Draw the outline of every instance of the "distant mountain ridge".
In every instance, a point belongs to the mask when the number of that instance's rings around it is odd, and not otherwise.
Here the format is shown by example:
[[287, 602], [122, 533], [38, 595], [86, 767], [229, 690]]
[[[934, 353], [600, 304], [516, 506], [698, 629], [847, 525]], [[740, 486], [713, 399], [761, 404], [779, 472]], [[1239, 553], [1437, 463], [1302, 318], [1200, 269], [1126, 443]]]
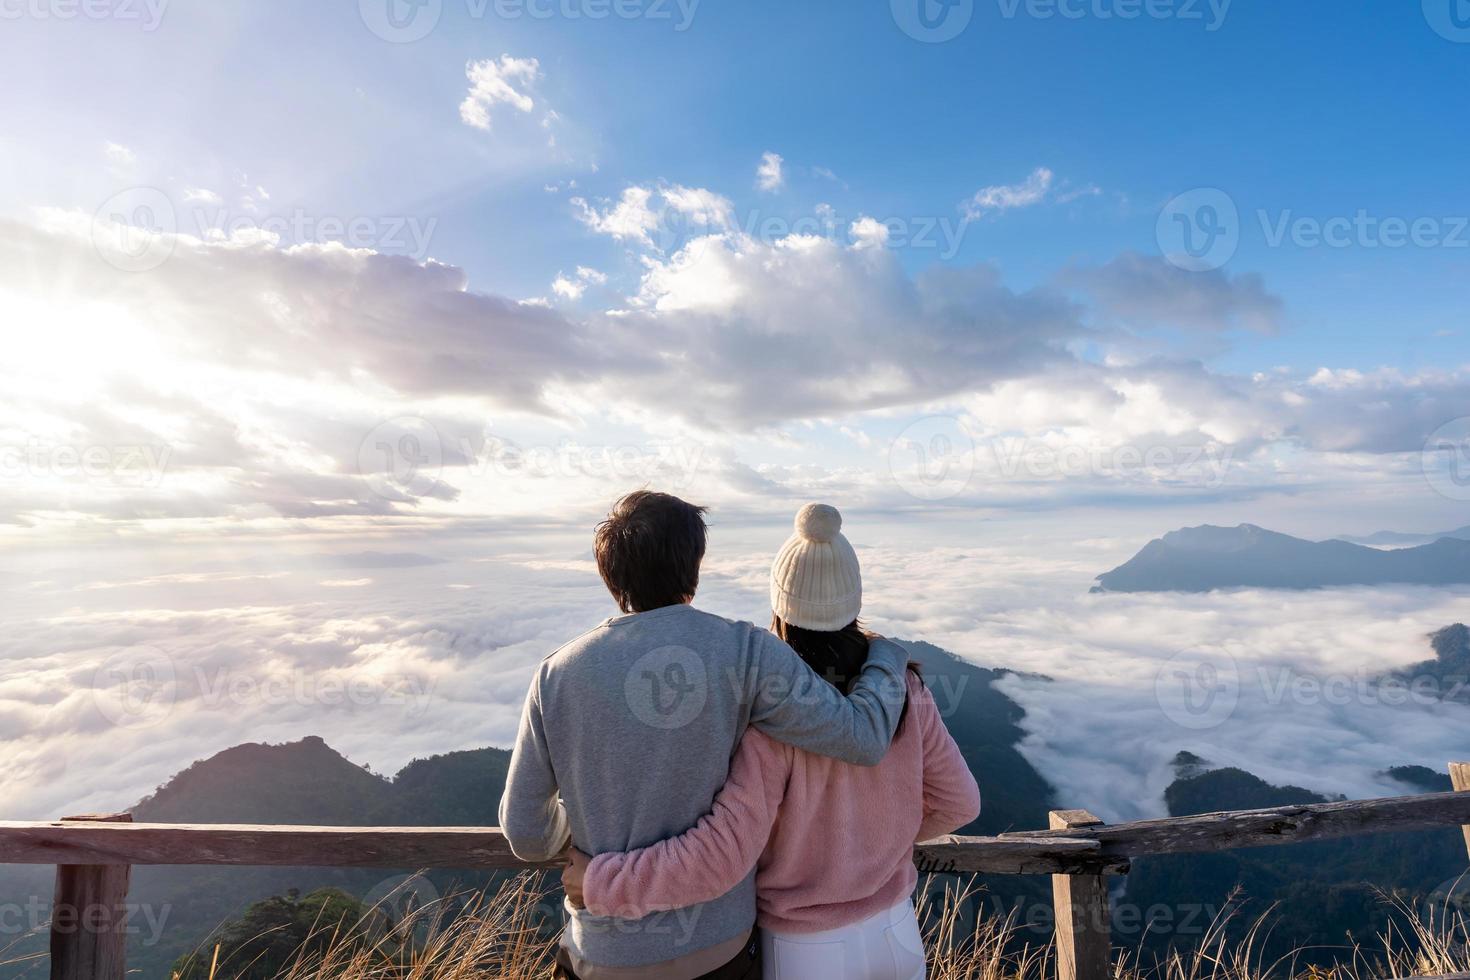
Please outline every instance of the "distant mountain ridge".
[[1470, 540], [1446, 537], [1421, 546], [1396, 550], [1381, 550], [1340, 540], [1313, 542], [1246, 524], [1231, 528], [1208, 525], [1177, 530], [1152, 541], [1126, 563], [1099, 576], [1093, 592], [1201, 592], [1232, 588], [1311, 589], [1338, 586], [1397, 584], [1445, 585], [1470, 583]]
[[1442, 538], [1450, 538], [1470, 540], [1470, 525], [1455, 530], [1437, 533], [1420, 534], [1390, 531], [1381, 531], [1364, 536], [1339, 535], [1337, 539], [1363, 545], [1386, 547], [1391, 546], [1403, 547], [1429, 543]]

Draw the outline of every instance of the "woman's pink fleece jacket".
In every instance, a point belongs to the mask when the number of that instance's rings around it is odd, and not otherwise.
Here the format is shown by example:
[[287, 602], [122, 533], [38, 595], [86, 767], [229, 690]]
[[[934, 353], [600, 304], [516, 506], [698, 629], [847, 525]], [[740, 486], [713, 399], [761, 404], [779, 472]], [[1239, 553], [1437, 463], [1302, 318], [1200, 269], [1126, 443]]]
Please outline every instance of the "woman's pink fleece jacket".
[[908, 674], [908, 713], [885, 758], [877, 767], [859, 767], [795, 749], [752, 728], [746, 732], [733, 759], [728, 779], [708, 814], [685, 833], [635, 851], [599, 855], [591, 862], [583, 888], [589, 912], [629, 919], [709, 901], [734, 888], [756, 866], [760, 926], [781, 933], [818, 932], [852, 924], [895, 905], [913, 891], [918, 877], [911, 854], [914, 843], [948, 834], [976, 818], [982, 805], [977, 785], [923, 682]]

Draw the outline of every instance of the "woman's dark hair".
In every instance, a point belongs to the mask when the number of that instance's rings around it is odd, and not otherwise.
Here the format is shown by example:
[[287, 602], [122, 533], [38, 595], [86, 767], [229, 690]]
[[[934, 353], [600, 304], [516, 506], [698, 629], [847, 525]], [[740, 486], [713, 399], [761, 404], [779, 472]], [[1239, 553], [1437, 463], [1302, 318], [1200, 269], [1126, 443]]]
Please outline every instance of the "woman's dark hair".
[[[867, 661], [870, 642], [878, 636], [865, 629], [857, 619], [838, 631], [816, 631], [795, 626], [784, 621], [778, 616], [773, 616], [771, 632], [783, 640], [820, 676], [846, 695], [860, 675]], [[906, 667], [914, 676], [922, 679], [921, 669], [917, 663], [910, 661]], [[908, 700], [906, 696], [898, 727], [900, 731], [907, 715]]]
[[707, 530], [703, 517], [706, 510], [669, 494], [636, 490], [617, 501], [605, 520], [597, 526], [594, 541], [595, 558], [601, 577], [624, 613], [635, 613], [678, 604], [692, 599], [698, 589], [700, 565], [706, 549]]

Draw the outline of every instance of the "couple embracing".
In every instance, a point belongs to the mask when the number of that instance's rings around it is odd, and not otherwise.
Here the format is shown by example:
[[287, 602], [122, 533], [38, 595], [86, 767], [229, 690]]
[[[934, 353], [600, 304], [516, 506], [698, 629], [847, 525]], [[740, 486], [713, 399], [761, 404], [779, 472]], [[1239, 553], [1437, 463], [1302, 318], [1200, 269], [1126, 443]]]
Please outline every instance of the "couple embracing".
[[706, 544], [704, 510], [667, 494], [640, 491], [621, 499], [595, 533], [597, 569], [623, 613], [596, 626], [543, 660], [530, 686], [501, 806], [501, 827], [519, 858], [547, 862], [572, 849], [564, 880], [572, 912], [557, 959], [556, 976], [568, 980], [752, 980], [923, 980], [926, 961], [912, 900], [917, 877], [911, 854], [914, 843], [950, 833], [979, 815], [979, 791], [921, 678], [901, 647], [859, 626], [862, 593], [859, 563], [834, 508], [816, 503], [803, 506], [771, 569], [771, 630], [701, 612], [692, 605]]

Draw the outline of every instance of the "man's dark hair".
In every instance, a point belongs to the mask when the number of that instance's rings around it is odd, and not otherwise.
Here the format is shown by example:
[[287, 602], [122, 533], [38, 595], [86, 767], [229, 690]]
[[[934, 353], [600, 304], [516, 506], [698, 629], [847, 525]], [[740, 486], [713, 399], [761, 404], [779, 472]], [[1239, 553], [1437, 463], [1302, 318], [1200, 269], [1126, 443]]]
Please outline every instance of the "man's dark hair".
[[706, 549], [707, 531], [703, 516], [707, 510], [669, 494], [637, 490], [622, 497], [596, 529], [594, 547], [599, 573], [623, 612], [636, 613], [681, 603], [691, 599], [697, 591], [700, 565]]

